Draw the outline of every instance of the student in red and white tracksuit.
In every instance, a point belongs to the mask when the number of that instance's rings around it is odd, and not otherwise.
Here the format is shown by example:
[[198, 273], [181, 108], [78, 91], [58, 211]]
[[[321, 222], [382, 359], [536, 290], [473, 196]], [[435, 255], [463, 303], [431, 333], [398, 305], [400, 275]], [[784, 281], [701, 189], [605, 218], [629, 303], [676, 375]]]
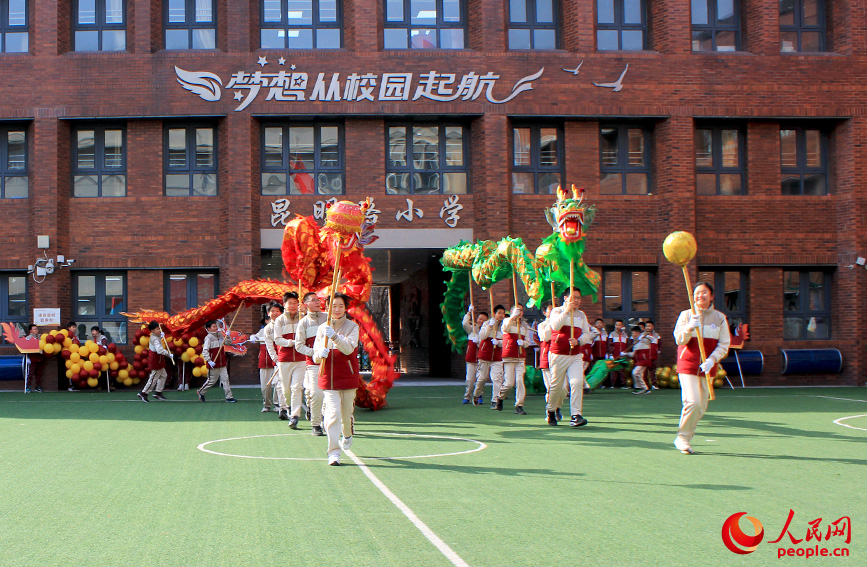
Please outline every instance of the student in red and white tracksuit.
[[547, 409], [547, 418], [549, 425], [557, 425], [556, 413], [560, 408], [565, 397], [567, 380], [570, 386], [570, 426], [575, 427], [586, 425], [587, 421], [582, 415], [584, 379], [584, 365], [581, 347], [591, 343], [590, 327], [585, 314], [580, 310], [581, 294], [577, 288], [572, 288], [564, 306], [552, 309], [548, 322], [552, 333], [549, 357], [551, 372], [549, 383]]
[[[591, 365], [597, 361], [606, 359], [608, 347], [608, 334], [605, 328], [603, 319], [597, 318], [594, 323], [594, 325], [590, 330], [593, 341], [590, 346]], [[585, 355], [585, 362], [587, 362], [587, 358]], [[588, 367], [585, 364], [585, 369]]]
[[538, 368], [541, 370], [545, 387], [547, 392], [549, 385], [550, 377], [549, 354], [550, 350], [551, 332], [548, 321], [552, 308], [551, 304], [547, 304], [544, 311], [545, 319], [537, 327], [537, 332], [540, 346], [539, 353]]
[[148, 326], [150, 333], [149, 342], [148, 363], [150, 370], [149, 379], [142, 391], [137, 394], [140, 399], [144, 402], [148, 402], [148, 394], [155, 390], [154, 397], [158, 400], [165, 400], [163, 392], [167, 378], [167, 373], [165, 369], [165, 358], [168, 357], [174, 361], [173, 355], [166, 349], [164, 334], [161, 330], [157, 321], [151, 321]]
[[[262, 327], [257, 334], [250, 337], [251, 342], [258, 343], [259, 347], [258, 365], [261, 391], [263, 399], [263, 407], [261, 411], [265, 413], [272, 411], [274, 407], [275, 390], [274, 385], [279, 384], [278, 373], [276, 366], [276, 351], [272, 354], [266, 341], [270, 332], [271, 340], [273, 344], [273, 323], [283, 312], [283, 305], [273, 301], [271, 303], [263, 305], [263, 312]], [[279, 404], [280, 396], [276, 396]]]
[[527, 415], [523, 408], [526, 394], [524, 380], [526, 361], [526, 347], [531, 343], [529, 326], [523, 319], [523, 306], [519, 304], [513, 307], [509, 317], [504, 320], [502, 325], [503, 335], [503, 349], [502, 353], [504, 376], [504, 382], [496, 399], [496, 409], [500, 411], [503, 409], [503, 403], [510, 390], [515, 386], [516, 392], [515, 413], [521, 415]]
[[633, 359], [634, 365], [632, 372], [634, 394], [643, 394], [650, 393], [650, 389], [645, 382], [645, 378], [648, 367], [650, 363], [650, 339], [646, 332], [642, 332], [638, 326], [632, 327], [632, 343], [630, 351], [626, 355]]
[[109, 343], [107, 337], [103, 333], [99, 326], [93, 326], [91, 329], [92, 340], [99, 346], [106, 347], [106, 349]]
[[289, 420], [287, 405], [279, 373], [277, 347], [274, 342], [275, 338], [275, 322], [284, 312], [284, 306], [278, 301], [271, 301], [269, 309], [270, 319], [270, 323], [265, 326], [262, 333], [264, 341], [265, 348], [272, 365], [272, 369], [268, 374], [272, 389], [272, 395], [271, 402], [273, 410], [279, 412], [278, 419], [285, 420]]
[[[465, 353], [466, 375], [466, 386], [464, 399], [462, 403], [467, 404], [472, 403], [473, 394], [475, 389], [477, 373], [478, 352], [479, 340], [478, 332], [481, 327], [488, 319], [488, 314], [482, 311], [475, 315], [474, 308], [471, 304], [462, 321], [462, 325], [468, 336], [467, 343], [467, 348]], [[472, 317], [476, 315], [475, 326], [475, 330], [472, 322]]]
[[478, 405], [478, 399], [482, 396], [485, 384], [489, 378], [492, 383], [492, 400], [491, 409], [496, 409], [497, 405], [496, 401], [503, 383], [502, 340], [502, 322], [505, 317], [505, 309], [501, 304], [494, 307], [494, 316], [483, 324], [479, 331], [478, 367], [476, 383], [474, 390], [474, 404]]
[[[306, 366], [306, 361], [303, 355], [295, 349], [295, 334], [300, 320], [299, 307], [300, 303], [297, 292], [286, 292], [283, 298], [285, 312], [274, 322], [274, 342], [277, 347], [279, 373], [283, 391], [289, 403], [290, 428], [296, 430], [302, 410], [303, 396], [303, 388]], [[281, 410], [281, 415], [288, 409], [284, 406]]]
[[219, 381], [221, 382], [225, 393], [225, 402], [235, 403], [231, 388], [227, 368], [228, 361], [225, 346], [231, 344], [231, 340], [219, 331], [217, 321], [211, 320], [206, 323], [207, 334], [203, 344], [202, 357], [209, 368], [207, 381], [200, 387], [197, 393], [200, 401], [205, 402], [205, 393]]
[[661, 346], [659, 334], [655, 332], [655, 326], [652, 320], [647, 320], [645, 323], [645, 331], [650, 342], [650, 351], [648, 368], [647, 373], [647, 385], [653, 389], [658, 389], [656, 385], [657, 381], [656, 374], [657, 362]]
[[349, 300], [347, 296], [336, 293], [332, 307], [332, 325], [319, 325], [313, 347], [314, 352], [313, 363], [320, 364], [319, 387], [323, 390], [324, 400], [323, 418], [328, 440], [328, 460], [330, 465], [339, 465], [340, 450], [349, 451], [352, 444], [354, 403], [357, 389], [361, 380], [358, 368], [357, 351], [359, 336], [359, 328], [357, 324], [346, 317], [345, 313]]
[[307, 313], [300, 321], [296, 335], [295, 349], [305, 357], [305, 370], [304, 387], [307, 398], [307, 403], [310, 410], [311, 432], [312, 436], [321, 436], [325, 435], [322, 425], [324, 392], [319, 385], [319, 366], [314, 361], [314, 343], [319, 328], [326, 323], [327, 315], [321, 311], [321, 303], [319, 298], [314, 292], [309, 292], [303, 296], [303, 305], [307, 308]]
[[[609, 344], [608, 351], [609, 357], [613, 360], [619, 359], [623, 353], [629, 351], [629, 336], [624, 326], [622, 319], [617, 319], [615, 322], [615, 328], [609, 335]], [[610, 374], [610, 384], [613, 389], [618, 383], [624, 389], [628, 388], [625, 383], [625, 377], [621, 371], [612, 371]]]
[[[673, 333], [677, 347], [677, 369], [682, 392], [682, 412], [674, 446], [683, 453], [690, 454], [694, 453], [690, 443], [697, 425], [707, 408], [709, 393], [706, 374], [715, 375], [717, 365], [727, 354], [730, 344], [730, 335], [728, 322], [725, 315], [713, 308], [713, 287], [710, 283], [699, 282], [692, 291], [697, 314], [693, 315], [691, 310], [682, 311], [679, 316]], [[707, 360], [701, 364], [697, 333], [700, 326]]]

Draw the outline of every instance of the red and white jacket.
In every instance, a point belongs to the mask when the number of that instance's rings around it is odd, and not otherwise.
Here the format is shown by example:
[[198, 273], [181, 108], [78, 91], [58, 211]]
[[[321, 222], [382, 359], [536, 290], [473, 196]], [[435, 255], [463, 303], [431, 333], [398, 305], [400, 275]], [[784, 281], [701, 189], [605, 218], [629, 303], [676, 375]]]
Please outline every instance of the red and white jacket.
[[165, 357], [169, 356], [168, 350], [164, 347], [162, 338], [158, 335], [150, 334], [149, 341], [148, 365], [151, 371], [157, 370], [165, 368]]
[[203, 345], [202, 356], [206, 364], [213, 360], [215, 364], [214, 368], [221, 368], [227, 366], [227, 356], [225, 348], [221, 346], [231, 344], [230, 339], [218, 331], [215, 333], [208, 332], [205, 338]]
[[[560, 355], [583, 355], [580, 347], [591, 344], [592, 339], [586, 315], [580, 310], [567, 311], [564, 306], [553, 308], [548, 321], [548, 325], [551, 330], [551, 342], [550, 353]], [[569, 341], [573, 337], [578, 340], [578, 344], [572, 348]]]
[[621, 328], [619, 334], [616, 330], [611, 332], [608, 336], [609, 349], [608, 350], [613, 359], [617, 359], [620, 358], [621, 354], [629, 350], [628, 344], [629, 342], [629, 334], [625, 328]]
[[324, 390], [342, 390], [359, 388], [360, 379], [357, 357], [357, 351], [359, 336], [359, 327], [355, 322], [348, 320], [345, 316], [340, 319], [332, 321], [332, 327], [337, 334], [330, 340], [325, 333], [326, 325], [319, 325], [313, 347], [315, 354], [324, 348], [328, 348], [328, 355], [323, 360], [314, 354], [313, 362], [318, 365], [324, 360], [325, 363], [320, 369], [319, 380], [319, 387]]
[[633, 339], [630, 351], [636, 366], [649, 366], [650, 362], [650, 337], [645, 333], [641, 333], [637, 339]]
[[549, 354], [551, 338], [551, 331], [548, 324], [548, 320], [547, 319], [538, 324], [537, 329], [540, 347], [539, 356], [539, 369], [548, 369], [549, 365], [548, 354]]
[[474, 364], [478, 361], [478, 333], [473, 333], [474, 330], [471, 318], [472, 313], [468, 311], [463, 318], [462, 323], [463, 328], [468, 335], [467, 346], [465, 354], [465, 363]]
[[313, 359], [314, 352], [313, 347], [318, 329], [322, 325], [327, 322], [327, 313], [309, 311], [299, 322], [295, 339], [295, 349], [304, 356], [307, 366], [316, 366]]
[[[503, 360], [516, 361], [524, 361], [526, 354], [526, 347], [531, 343], [530, 334], [530, 328], [522, 318], [509, 317], [503, 320], [502, 329], [503, 344], [502, 355]], [[518, 344], [519, 339], [522, 344]]]
[[650, 342], [650, 361], [655, 362], [658, 358], [659, 351], [660, 347], [660, 336], [654, 331], [648, 335]]
[[[502, 343], [503, 337], [502, 328], [502, 322], [495, 319], [489, 319], [479, 328], [479, 340], [478, 361], [497, 362], [502, 361]], [[493, 341], [497, 342], [496, 346]]]
[[274, 322], [274, 337], [273, 341], [276, 346], [277, 356], [278, 362], [286, 363], [299, 362], [304, 362], [304, 358], [302, 354], [297, 351], [295, 347], [295, 336], [300, 319], [300, 315], [296, 313], [294, 317], [287, 312], [283, 312]]
[[[730, 343], [730, 333], [726, 316], [714, 308], [699, 311], [703, 342], [707, 359], [713, 361], [714, 366], [709, 373], [713, 376], [716, 372], [716, 366], [727, 354]], [[695, 375], [699, 374], [700, 357], [696, 329], [688, 329], [688, 324], [692, 314], [691, 310], [685, 310], [679, 315], [674, 332], [674, 336], [677, 346], [677, 374]]]
[[604, 327], [601, 331], [594, 326], [590, 331], [593, 338], [592, 349], [592, 356], [594, 361], [605, 359], [608, 352], [608, 334]]
[[260, 329], [256, 336], [259, 346], [258, 369], [266, 369], [273, 368], [275, 364], [268, 350], [268, 346], [266, 342], [266, 331], [269, 327], [273, 328], [273, 322], [269, 320], [266, 325]]

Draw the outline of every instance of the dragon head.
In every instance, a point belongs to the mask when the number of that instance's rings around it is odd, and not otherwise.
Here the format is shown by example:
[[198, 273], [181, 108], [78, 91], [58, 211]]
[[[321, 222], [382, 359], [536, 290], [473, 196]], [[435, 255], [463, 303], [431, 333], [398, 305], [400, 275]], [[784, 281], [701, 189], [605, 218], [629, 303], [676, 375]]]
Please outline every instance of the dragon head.
[[368, 201], [358, 204], [347, 201], [341, 201], [328, 205], [326, 213], [326, 220], [325, 227], [339, 238], [341, 247], [345, 250], [356, 247], [359, 243], [359, 238], [362, 232], [365, 221], [365, 213], [370, 205]]
[[558, 232], [562, 240], [568, 243], [577, 242], [583, 239], [585, 235], [584, 230], [589, 227], [595, 215], [596, 207], [583, 204], [584, 197], [583, 188], [579, 190], [572, 184], [572, 199], [566, 190], [558, 187], [557, 192], [558, 199], [554, 205], [545, 211], [547, 220], [554, 230]]

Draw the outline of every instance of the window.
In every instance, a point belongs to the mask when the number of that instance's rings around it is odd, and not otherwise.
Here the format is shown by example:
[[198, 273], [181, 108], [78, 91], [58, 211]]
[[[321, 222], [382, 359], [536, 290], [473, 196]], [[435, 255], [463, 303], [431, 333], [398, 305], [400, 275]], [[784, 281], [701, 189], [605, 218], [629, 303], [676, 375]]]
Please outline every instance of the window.
[[386, 194], [468, 194], [468, 154], [466, 144], [467, 137], [465, 128], [460, 125], [443, 123], [435, 124], [413, 123], [415, 124], [390, 124], [387, 129], [387, 140], [388, 154], [387, 161]]
[[601, 174], [600, 187], [601, 194], [646, 194], [650, 193], [649, 180], [650, 175], [649, 142], [649, 132], [645, 129], [637, 126], [619, 125], [603, 125], [600, 129], [600, 170]]
[[597, 0], [597, 50], [646, 50], [646, 29], [647, 25], [645, 0]]
[[800, 271], [784, 271], [783, 279], [784, 291], [784, 315], [783, 338], [789, 340], [802, 340], [825, 339], [830, 338], [830, 305], [831, 295], [830, 291], [831, 281], [830, 274], [820, 271], [798, 270]]
[[712, 128], [696, 128], [695, 135], [696, 193], [700, 195], [744, 195], [745, 168], [744, 135], [742, 129], [727, 127], [714, 127]]
[[218, 276], [216, 272], [186, 272], [166, 271], [165, 276], [165, 310], [171, 315], [175, 315], [185, 310], [199, 307], [216, 297], [218, 288]]
[[73, 43], [75, 51], [122, 51], [126, 50], [125, 4], [124, 0], [73, 0]]
[[170, 196], [217, 196], [216, 131], [214, 127], [200, 126], [170, 126], [165, 129], [164, 143], [165, 147], [165, 195]]
[[27, 139], [25, 128], [0, 128], [0, 198], [28, 198], [29, 191]]
[[554, 194], [564, 175], [563, 146], [563, 135], [562, 126], [522, 126], [513, 128], [512, 161], [512, 193]]
[[16, 273], [0, 272], [0, 321], [11, 323], [16, 326], [21, 336], [25, 336], [28, 330], [27, 326], [30, 322], [28, 318], [27, 285], [27, 273]]
[[214, 0], [164, 0], [164, 29], [165, 49], [173, 50], [182, 49], [216, 49], [216, 15]]
[[116, 344], [127, 344], [127, 318], [121, 314], [126, 308], [126, 275], [122, 273], [98, 272], [100, 273], [76, 273], [73, 277], [73, 305], [74, 321], [85, 324], [89, 328], [93, 326], [99, 326], [110, 341]]
[[509, 0], [509, 10], [508, 48], [513, 50], [530, 49], [541, 50], [558, 48], [558, 25], [559, 5], [557, 0]]
[[737, 51], [740, 47], [740, 26], [737, 0], [691, 0], [692, 26], [692, 51]]
[[780, 31], [781, 52], [820, 52], [825, 50], [825, 33], [824, 0], [780, 0], [779, 5]]
[[27, 0], [0, 0], [0, 53], [23, 53], [28, 52], [29, 48]]
[[726, 315], [730, 326], [736, 326], [747, 321], [747, 291], [746, 286], [748, 273], [735, 270], [726, 270], [710, 271], [700, 270], [698, 281], [708, 282], [714, 286], [714, 308]]
[[787, 128], [781, 127], [780, 134], [781, 160], [781, 191], [783, 195], [826, 195], [828, 191], [827, 182], [827, 164], [826, 135], [818, 129], [794, 128]]
[[603, 320], [613, 329], [613, 319], [622, 319], [627, 326], [631, 326], [643, 319], [652, 319], [655, 307], [654, 302], [654, 274], [649, 271], [628, 270], [615, 268], [602, 270], [602, 287], [604, 291], [603, 306]]
[[261, 0], [261, 49], [339, 49], [342, 45], [341, 33], [342, 27], [342, 3], [338, 0]]
[[73, 170], [74, 180], [73, 197], [122, 197], [126, 195], [125, 131], [122, 127], [106, 126], [82, 127], [74, 130]]
[[295, 123], [287, 125], [266, 125], [262, 130], [262, 195], [339, 195], [344, 193], [344, 144], [342, 127], [336, 124], [314, 124]]
[[463, 0], [384, 0], [385, 9], [384, 34], [384, 49], [463, 49], [465, 45], [466, 9]]

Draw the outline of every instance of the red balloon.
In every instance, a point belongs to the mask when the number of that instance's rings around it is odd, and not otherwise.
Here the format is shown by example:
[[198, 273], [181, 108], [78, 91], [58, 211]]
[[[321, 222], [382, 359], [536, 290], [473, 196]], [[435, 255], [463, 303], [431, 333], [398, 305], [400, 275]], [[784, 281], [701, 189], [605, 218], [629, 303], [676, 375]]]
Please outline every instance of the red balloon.
[[194, 365], [197, 366], [203, 366], [205, 363], [203, 358], [201, 357], [196, 357], [193, 362]]
[[49, 344], [51, 344], [55, 343], [55, 337], [49, 334], [48, 334], [45, 339], [45, 342]]
[[77, 376], [78, 381], [82, 381], [86, 382], [86, 381], [89, 376], [88, 371], [82, 370]]
[[109, 370], [109, 376], [112, 378], [117, 378], [119, 373], [119, 372], [115, 370], [111, 370], [110, 372]]
[[108, 352], [115, 353], [117, 349], [117, 347], [115, 343], [110, 343], [107, 348]]
[[182, 337], [181, 337], [184, 342], [189, 342], [189, 340], [191, 337], [191, 335], [187, 333], [185, 334], [183, 334]]
[[69, 359], [69, 358], [71, 355], [71, 351], [64, 349], [63, 351], [62, 349], [61, 356], [65, 359]]
[[133, 363], [133, 368], [137, 371], [142, 369], [142, 365], [141, 362], [137, 361]]
[[98, 378], [100, 374], [99, 371], [95, 370], [91, 370], [90, 372], [89, 370], [89, 377], [92, 378]]
[[201, 354], [203, 348], [201, 344], [195, 347], [195, 349], [197, 354]]
[[105, 347], [101, 346], [98, 349], [97, 354], [100, 356], [106, 355], [107, 353], [107, 351]]
[[99, 362], [94, 362], [93, 365], [93, 370], [98, 372], [102, 370], [102, 364]]

